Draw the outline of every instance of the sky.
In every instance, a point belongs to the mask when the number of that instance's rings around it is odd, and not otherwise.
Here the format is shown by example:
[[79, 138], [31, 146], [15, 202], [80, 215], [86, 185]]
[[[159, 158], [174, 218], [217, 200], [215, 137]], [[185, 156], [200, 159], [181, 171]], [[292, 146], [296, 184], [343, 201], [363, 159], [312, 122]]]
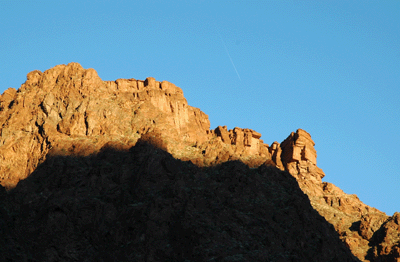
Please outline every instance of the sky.
[[391, 215], [400, 209], [400, 18], [400, 1], [343, 1], [339, 0], [313, 1], [137, 1], [44, 1], [0, 0], [0, 94], [10, 87], [18, 88], [25, 82], [27, 73], [34, 70], [44, 71], [57, 65], [78, 62], [85, 68], [94, 68], [103, 80], [115, 80], [119, 78], [133, 78], [143, 80], [150, 76], [159, 81], [167, 80], [182, 88], [189, 105], [199, 108], [209, 116], [212, 128], [219, 126], [249, 128], [261, 133], [265, 143], [281, 142], [300, 127], [312, 135], [318, 155], [317, 164], [327, 174], [323, 181], [333, 183], [349, 194], [355, 194], [365, 203]]

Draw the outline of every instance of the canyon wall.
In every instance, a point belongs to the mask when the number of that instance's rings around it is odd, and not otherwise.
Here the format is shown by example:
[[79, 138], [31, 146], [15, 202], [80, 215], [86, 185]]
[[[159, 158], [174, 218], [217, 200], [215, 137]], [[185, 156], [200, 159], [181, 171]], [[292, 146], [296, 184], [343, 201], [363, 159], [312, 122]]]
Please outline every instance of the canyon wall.
[[167, 81], [156, 81], [152, 76], [144, 80], [128, 79], [119, 79], [115, 81], [102, 81], [94, 69], [85, 69], [77, 63], [71, 63], [67, 65], [59, 65], [44, 72], [36, 70], [28, 74], [26, 82], [17, 90], [9, 88], [0, 97], [0, 184], [9, 190], [15, 188], [20, 181], [25, 179], [42, 163], [52, 156], [70, 156], [83, 157], [90, 156], [111, 148], [126, 152], [135, 145], [139, 139], [143, 139], [168, 152], [176, 159], [191, 162], [200, 167], [217, 166], [225, 162], [238, 160], [253, 168], [264, 166], [274, 167], [287, 172], [295, 178], [301, 189], [309, 198], [312, 206], [334, 226], [340, 237], [358, 258], [364, 261], [396, 261], [400, 260], [399, 224], [398, 213], [391, 217], [361, 202], [356, 195], [348, 195], [332, 184], [321, 181], [325, 174], [317, 165], [317, 155], [311, 135], [302, 129], [292, 132], [281, 144], [275, 141], [270, 145], [264, 143], [260, 133], [250, 129], [236, 127], [229, 131], [225, 125], [211, 130], [208, 116], [199, 109], [190, 106], [183, 95], [182, 89]]

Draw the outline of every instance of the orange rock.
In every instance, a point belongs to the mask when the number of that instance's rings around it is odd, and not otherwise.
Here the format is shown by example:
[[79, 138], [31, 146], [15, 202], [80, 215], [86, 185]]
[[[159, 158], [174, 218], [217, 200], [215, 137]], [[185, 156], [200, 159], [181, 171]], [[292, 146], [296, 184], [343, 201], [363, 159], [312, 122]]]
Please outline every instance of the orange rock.
[[396, 213], [392, 218], [383, 213], [362, 203], [357, 196], [347, 194], [332, 184], [321, 181], [325, 174], [317, 165], [317, 155], [311, 135], [302, 129], [292, 132], [282, 143], [274, 142], [270, 147], [261, 140], [261, 134], [253, 130], [235, 127], [232, 131], [220, 126], [210, 131], [210, 123], [207, 115], [199, 109], [189, 106], [180, 88], [167, 81], [157, 81], [150, 76], [146, 80], [120, 79], [113, 81], [102, 81], [94, 69], [85, 69], [77, 63], [71, 63], [67, 65], [59, 65], [43, 72], [36, 70], [29, 73], [26, 82], [17, 90], [9, 88], [0, 97], [0, 184], [9, 189], [15, 187], [19, 181], [27, 177], [44, 161], [51, 155], [87, 156], [111, 148], [126, 151], [140, 139], [148, 142], [169, 152], [173, 157], [194, 163], [200, 166], [208, 166], [220, 164], [227, 161], [238, 160], [252, 167], [273, 165], [290, 173], [296, 180], [303, 192], [307, 194], [313, 207], [330, 223], [334, 226], [343, 241], [363, 262], [372, 259], [389, 258], [394, 261], [399, 258], [400, 215]]
[[[35, 168], [37, 164], [44, 160], [49, 152], [67, 154], [91, 154], [101, 149], [105, 143], [112, 141], [123, 141], [129, 145], [134, 145], [141, 136], [149, 132], [158, 133], [168, 151], [176, 158], [192, 159], [197, 163], [208, 165], [219, 163], [229, 160], [237, 159], [256, 165], [260, 165], [270, 158], [267, 148], [260, 139], [261, 135], [253, 130], [236, 128], [228, 132], [226, 128], [217, 128], [215, 132], [211, 132], [208, 116], [199, 109], [189, 106], [180, 88], [166, 81], [159, 82], [150, 76], [143, 81], [132, 79], [119, 79], [115, 81], [102, 81], [94, 69], [85, 69], [77, 63], [71, 63], [67, 65], [58, 65], [42, 73], [36, 70], [29, 73], [26, 81], [17, 92], [15, 89], [8, 89], [0, 96], [0, 124], [1, 128], [0, 147], [0, 154], [3, 159], [0, 163], [0, 183], [10, 188], [15, 186], [18, 181], [27, 177]], [[212, 138], [222, 137], [220, 142], [211, 143]], [[197, 160], [201, 158], [206, 158], [205, 162]]]

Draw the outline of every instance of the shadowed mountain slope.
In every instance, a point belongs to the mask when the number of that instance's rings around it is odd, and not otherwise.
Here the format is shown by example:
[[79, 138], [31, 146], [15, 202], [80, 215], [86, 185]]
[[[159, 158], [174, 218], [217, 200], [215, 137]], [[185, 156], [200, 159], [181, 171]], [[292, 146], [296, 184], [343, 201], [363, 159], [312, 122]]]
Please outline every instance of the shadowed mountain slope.
[[[307, 196], [313, 208], [335, 228], [340, 238], [356, 257], [364, 261], [400, 261], [400, 216], [397, 212], [391, 217], [361, 202], [356, 195], [348, 195], [332, 184], [321, 181], [325, 174], [317, 165], [317, 154], [310, 134], [301, 129], [291, 133], [282, 143], [274, 142], [270, 145], [261, 140], [261, 134], [252, 129], [236, 127], [229, 131], [224, 125], [211, 130], [208, 116], [199, 109], [189, 106], [183, 94], [182, 89], [167, 81], [157, 81], [149, 76], [146, 80], [120, 79], [113, 81], [102, 81], [94, 69], [85, 69], [76, 62], [65, 65], [59, 65], [43, 72], [36, 70], [29, 73], [26, 82], [17, 90], [9, 88], [0, 97], [0, 184], [9, 191], [5, 195], [6, 214], [16, 214], [3, 225], [3, 233], [12, 237], [4, 244], [16, 252], [22, 248], [22, 254], [35, 255], [35, 248], [18, 237], [12, 241], [19, 231], [30, 237], [41, 234], [55, 234], [52, 228], [58, 232], [58, 222], [46, 229], [46, 222], [40, 226], [46, 233], [42, 233], [24, 223], [31, 223], [45, 215], [36, 216], [41, 204], [66, 201], [67, 211], [56, 211], [54, 219], [74, 224], [80, 216], [88, 216], [84, 210], [95, 206], [100, 202], [92, 203], [94, 193], [83, 193], [87, 200], [81, 194], [75, 207], [70, 197], [78, 192], [101, 191], [103, 187], [108, 188], [117, 183], [120, 188], [118, 192], [129, 192], [128, 197], [133, 196], [132, 190], [143, 190], [126, 177], [137, 176], [142, 167], [126, 165], [114, 156], [118, 155], [131, 162], [131, 152], [139, 140], [149, 142], [172, 155], [176, 164], [165, 167], [169, 176], [202, 172], [216, 180], [222, 167], [221, 176], [254, 176], [261, 174], [282, 179], [290, 173], [289, 182], [282, 182], [282, 188], [287, 185], [290, 193], [294, 181]], [[282, 249], [272, 243], [276, 256], [281, 256], [280, 250], [292, 250], [288, 256], [294, 259], [299, 252], [299, 259], [306, 259], [304, 251], [295, 251], [308, 245], [295, 237], [293, 241], [282, 235], [287, 230], [309, 230], [307, 223], [287, 222], [285, 230], [275, 231], [273, 224], [260, 226], [251, 214], [250, 222], [228, 237], [222, 230], [218, 240], [209, 239], [213, 245], [231, 236], [231, 244], [240, 239], [257, 239], [265, 246], [269, 245], [259, 240], [267, 234], [281, 241]], [[295, 221], [305, 214], [288, 202], [288, 207], [279, 213], [274, 205], [267, 208], [270, 216]], [[224, 194], [227, 199], [230, 191], [223, 191], [226, 186], [214, 187], [215, 183], [208, 179], [208, 188]], [[113, 148], [113, 161], [99, 158], [107, 148]], [[152, 181], [163, 188], [165, 180], [158, 181], [157, 174], [146, 170], [146, 176], [153, 176]], [[250, 259], [259, 259], [266, 256], [274, 260], [273, 256], [260, 253], [256, 255], [240, 251]], [[152, 155], [140, 164], [149, 167], [158, 160], [156, 155]], [[204, 250], [190, 252], [207, 254], [209, 258], [216, 257], [203, 244], [199, 244]], [[322, 255], [316, 255], [313, 250], [305, 249], [310, 252], [308, 258], [315, 256], [314, 261], [326, 261]], [[54, 188], [69, 186], [69, 190], [49, 193], [47, 187]], [[174, 216], [186, 209], [171, 204]], [[245, 210], [251, 199], [243, 199], [239, 207]], [[190, 200], [198, 190], [189, 186], [181, 186], [192, 193]], [[261, 194], [256, 197], [270, 206], [268, 193], [265, 200]], [[239, 214], [226, 211], [224, 216], [231, 219]], [[260, 230], [260, 236], [249, 235], [248, 231], [254, 233], [253, 226]], [[208, 217], [208, 223], [217, 223], [217, 217]], [[32, 184], [29, 176], [43, 178]], [[69, 255], [61, 255], [63, 251], [57, 250], [57, 256], [66, 259]], [[238, 181], [235, 185], [244, 188], [251, 187]], [[163, 255], [156, 254], [161, 257], [171, 257], [170, 249]], [[74, 231], [70, 239], [83, 237]], [[237, 166], [228, 174], [224, 167]], [[94, 222], [102, 225], [108, 221], [106, 215], [103, 221]], [[113, 211], [111, 216], [128, 211]], [[324, 227], [313, 220], [315, 228]], [[29, 220], [18, 222], [20, 215]], [[293, 203], [298, 203], [285, 193], [283, 197], [289, 197]], [[145, 254], [149, 260], [156, 255]], [[54, 252], [45, 247], [46, 254]], [[263, 250], [252, 246], [249, 250]], [[90, 181], [85, 180], [86, 175], [92, 177]], [[65, 249], [69, 251], [69, 244], [65, 243]], [[268, 175], [263, 173], [267, 165]], [[88, 201], [88, 206], [79, 206]], [[147, 213], [148, 209], [136, 212]], [[111, 181], [103, 185], [100, 181]], [[12, 229], [6, 229], [9, 222]], [[160, 179], [165, 175], [161, 170]], [[31, 202], [38, 206], [28, 206]], [[160, 229], [160, 234], [168, 234]], [[329, 239], [326, 243], [337, 240]], [[29, 209], [23, 210], [27, 204]], [[83, 247], [75, 247], [81, 251]], [[79, 179], [86, 182], [78, 183]]]
[[5, 261], [358, 261], [341, 241], [333, 227], [312, 208], [307, 197], [300, 189], [295, 179], [287, 172], [265, 165], [252, 169], [239, 161], [227, 162], [211, 168], [200, 168], [189, 162], [174, 159], [170, 154], [145, 142], [140, 142], [127, 151], [120, 151], [110, 148], [103, 148], [98, 154], [86, 157], [60, 156], [50, 156], [28, 177], [7, 193], [3, 192], [0, 204], [2, 229], [0, 241], [0, 254], [5, 255]]

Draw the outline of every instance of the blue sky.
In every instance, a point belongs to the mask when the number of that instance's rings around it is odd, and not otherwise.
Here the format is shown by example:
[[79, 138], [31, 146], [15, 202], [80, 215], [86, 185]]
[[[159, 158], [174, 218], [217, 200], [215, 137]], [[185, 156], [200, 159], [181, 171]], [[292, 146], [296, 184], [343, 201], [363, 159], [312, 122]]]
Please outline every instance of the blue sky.
[[400, 137], [400, 1], [190, 1], [34, 1], [0, 0], [0, 94], [9, 87], [18, 88], [26, 79], [26, 74], [33, 70], [46, 70], [58, 64], [78, 62], [85, 68], [95, 68], [102, 80], [115, 80], [119, 78], [144, 79], [151, 76], [160, 81], [167, 80], [182, 88], [189, 104], [199, 108], [209, 116], [212, 128], [221, 125], [253, 129], [261, 133], [265, 143], [282, 142], [291, 132], [301, 128], [309, 132], [316, 144], [318, 166], [327, 173], [323, 181], [331, 182], [350, 194], [357, 194], [362, 201], [391, 215], [400, 209]]

